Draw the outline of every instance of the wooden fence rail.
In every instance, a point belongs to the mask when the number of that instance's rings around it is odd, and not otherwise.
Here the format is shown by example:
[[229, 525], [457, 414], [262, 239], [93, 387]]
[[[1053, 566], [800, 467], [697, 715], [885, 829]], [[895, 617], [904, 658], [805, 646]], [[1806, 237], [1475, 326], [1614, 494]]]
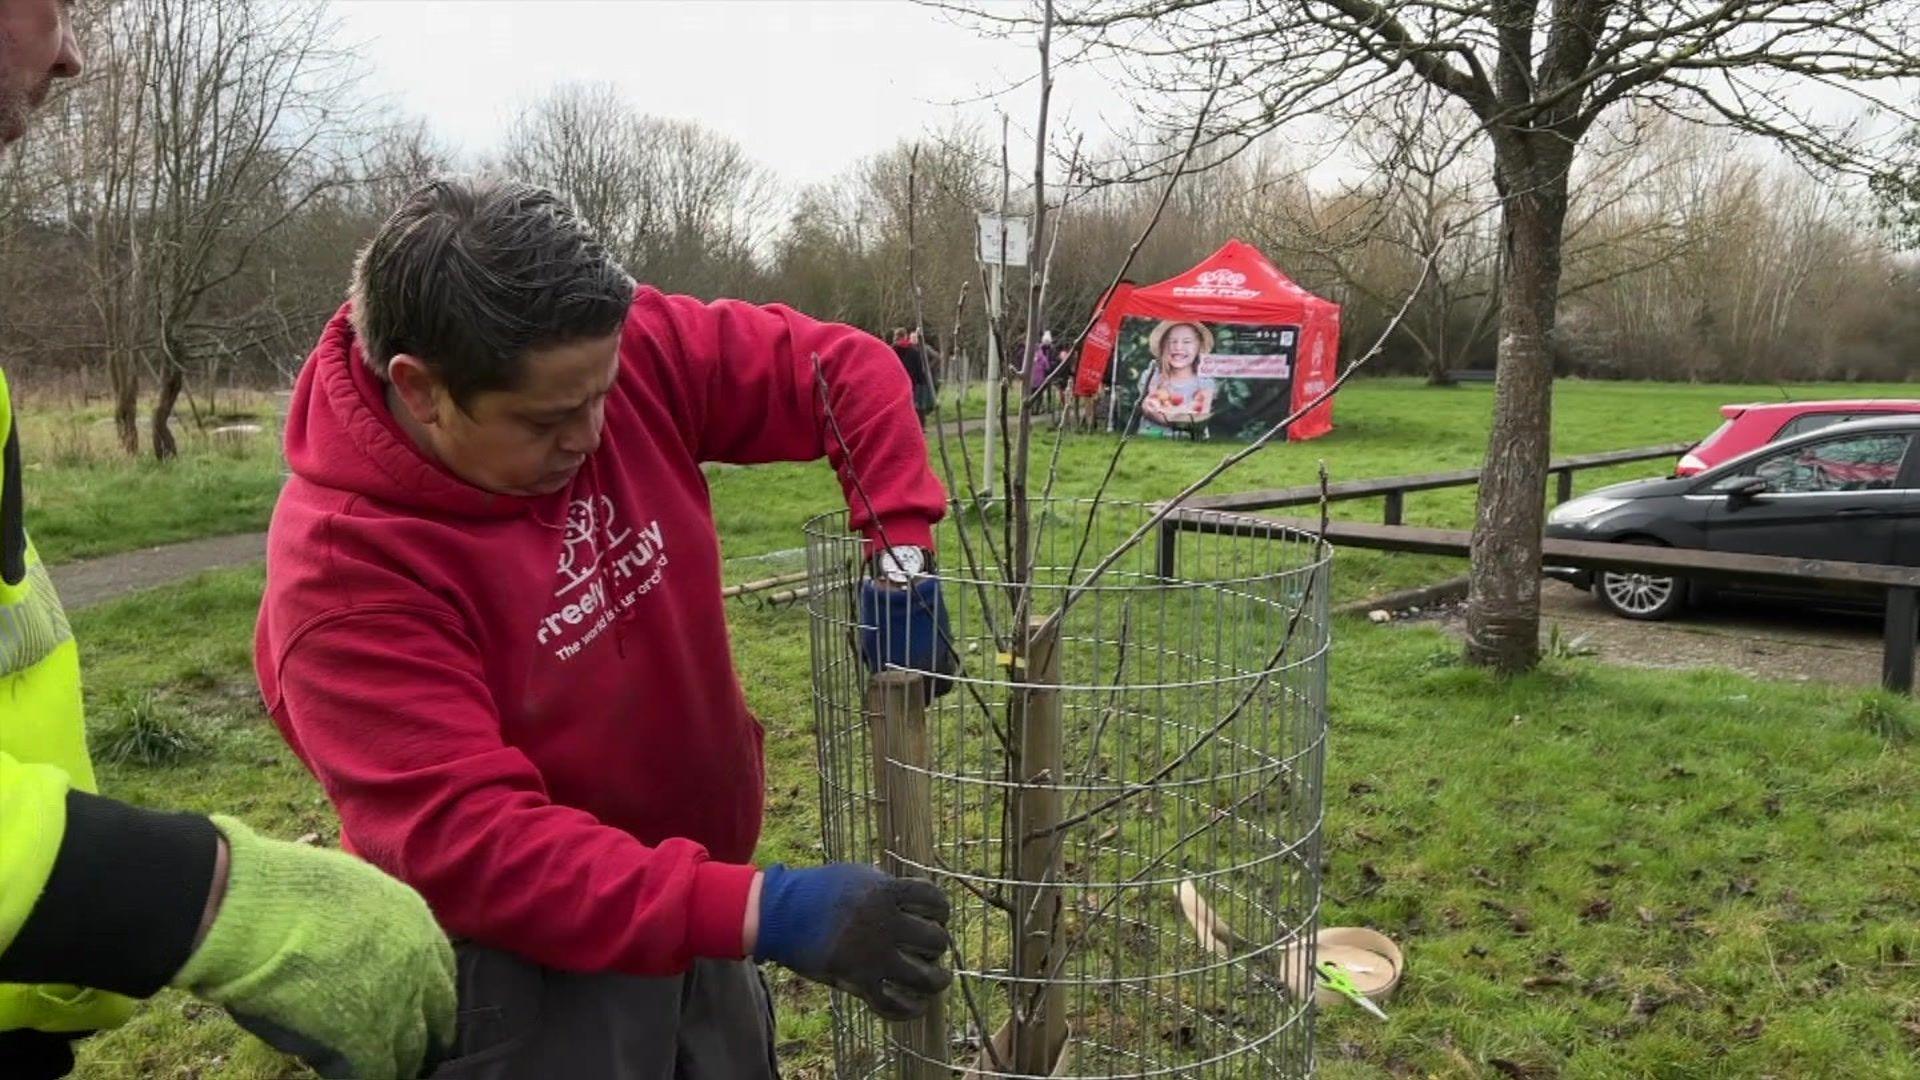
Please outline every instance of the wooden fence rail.
[[[1882, 684], [1903, 694], [1913, 692], [1916, 638], [1920, 636], [1920, 567], [1915, 567], [1581, 541], [1545, 539], [1542, 548], [1544, 564], [1584, 569], [1651, 573], [1693, 580], [1788, 583], [1845, 598], [1882, 597], [1884, 604]], [[1466, 530], [1412, 527], [1401, 524], [1405, 492], [1475, 484], [1479, 469], [1329, 485], [1329, 501], [1386, 496], [1385, 523], [1329, 521], [1324, 536], [1335, 545], [1417, 554], [1467, 557], [1472, 533]], [[1157, 563], [1160, 577], [1176, 577], [1178, 534], [1273, 535], [1276, 524], [1310, 535], [1321, 529], [1317, 520], [1250, 513], [1257, 509], [1317, 504], [1319, 489], [1298, 488], [1201, 498], [1169, 515], [1160, 526]], [[1578, 470], [1669, 456], [1684, 451], [1685, 446], [1648, 448], [1567, 458], [1553, 463], [1550, 470], [1560, 478], [1558, 494], [1563, 502], [1570, 493], [1571, 475]]]

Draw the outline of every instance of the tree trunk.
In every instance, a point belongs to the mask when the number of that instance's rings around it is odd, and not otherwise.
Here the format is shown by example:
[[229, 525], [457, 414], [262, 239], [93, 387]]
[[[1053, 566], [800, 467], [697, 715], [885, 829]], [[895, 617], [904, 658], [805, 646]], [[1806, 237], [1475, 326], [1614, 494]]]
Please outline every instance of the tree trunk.
[[122, 355], [110, 359], [109, 367], [115, 402], [114, 418], [119, 442], [123, 451], [129, 456], [137, 456], [140, 448], [137, 421], [139, 385], [137, 368], [130, 357]]
[[170, 421], [175, 405], [184, 386], [184, 373], [176, 363], [168, 362], [152, 413], [152, 448], [156, 460], [168, 460], [178, 455], [177, 444], [170, 430]]
[[1544, 486], [1549, 455], [1552, 385], [1551, 337], [1558, 294], [1567, 199], [1566, 157], [1544, 163], [1537, 157], [1524, 168], [1502, 168], [1504, 263], [1493, 424], [1478, 498], [1472, 539], [1467, 625], [1468, 661], [1508, 674], [1529, 670], [1538, 662], [1541, 545], [1545, 508]]
[[1433, 387], [1449, 387], [1457, 385], [1451, 370], [1452, 353], [1448, 324], [1451, 308], [1445, 286], [1436, 286], [1439, 312], [1436, 325], [1430, 338], [1433, 344], [1428, 356], [1427, 385]]

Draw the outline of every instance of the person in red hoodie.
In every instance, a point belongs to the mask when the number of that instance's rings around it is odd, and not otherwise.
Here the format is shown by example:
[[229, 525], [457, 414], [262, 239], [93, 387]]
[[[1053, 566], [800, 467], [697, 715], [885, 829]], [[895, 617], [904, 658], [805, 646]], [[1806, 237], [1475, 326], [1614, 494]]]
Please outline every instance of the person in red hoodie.
[[665, 295], [634, 283], [552, 192], [510, 181], [434, 180], [409, 196], [360, 253], [348, 302], [330, 321], [297, 379], [284, 435], [291, 476], [274, 511], [254, 662], [273, 721], [337, 806], [345, 845], [419, 890], [457, 944], [461, 996], [458, 1047], [436, 1076], [773, 1077], [771, 1007], [754, 960], [772, 961], [859, 996], [891, 1020], [916, 1016], [946, 986], [947, 900], [930, 882], [895, 879], [870, 866], [756, 867], [752, 862], [763, 814], [763, 735], [733, 671], [721, 597], [721, 556], [701, 464], [828, 459], [876, 569], [861, 591], [862, 613], [893, 612], [911, 632], [865, 635], [872, 661], [932, 668], [894, 639], [928, 641], [943, 610], [931, 571], [932, 528], [946, 510], [900, 365], [886, 344], [853, 328], [819, 322], [786, 308]]

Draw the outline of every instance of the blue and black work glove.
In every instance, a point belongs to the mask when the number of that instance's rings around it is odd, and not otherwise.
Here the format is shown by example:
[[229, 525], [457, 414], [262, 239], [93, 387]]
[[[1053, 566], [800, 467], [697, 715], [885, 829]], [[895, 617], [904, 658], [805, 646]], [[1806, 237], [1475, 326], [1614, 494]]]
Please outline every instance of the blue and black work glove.
[[755, 959], [776, 962], [803, 976], [861, 997], [883, 1018], [898, 1021], [916, 1018], [951, 984], [952, 973], [938, 963], [951, 943], [945, 927], [950, 915], [949, 902], [939, 889], [925, 880], [894, 878], [871, 866], [839, 863], [799, 870], [776, 864], [763, 872]]
[[949, 620], [938, 578], [916, 577], [905, 584], [867, 579], [861, 582], [858, 595], [859, 647], [863, 661], [873, 673], [896, 667], [935, 674], [927, 680], [930, 698], [950, 692], [954, 681], [940, 676], [951, 675], [957, 668]]

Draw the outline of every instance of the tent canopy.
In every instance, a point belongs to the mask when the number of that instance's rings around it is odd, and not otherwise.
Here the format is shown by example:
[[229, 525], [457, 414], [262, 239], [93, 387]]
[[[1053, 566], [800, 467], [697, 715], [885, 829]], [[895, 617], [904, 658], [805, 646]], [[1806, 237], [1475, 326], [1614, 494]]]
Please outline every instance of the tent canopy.
[[1281, 272], [1258, 249], [1238, 239], [1232, 239], [1205, 260], [1181, 274], [1158, 283], [1133, 290], [1127, 302], [1127, 314], [1163, 319], [1176, 318], [1200, 319], [1208, 322], [1305, 324], [1317, 317], [1338, 319], [1339, 305], [1306, 291]]

